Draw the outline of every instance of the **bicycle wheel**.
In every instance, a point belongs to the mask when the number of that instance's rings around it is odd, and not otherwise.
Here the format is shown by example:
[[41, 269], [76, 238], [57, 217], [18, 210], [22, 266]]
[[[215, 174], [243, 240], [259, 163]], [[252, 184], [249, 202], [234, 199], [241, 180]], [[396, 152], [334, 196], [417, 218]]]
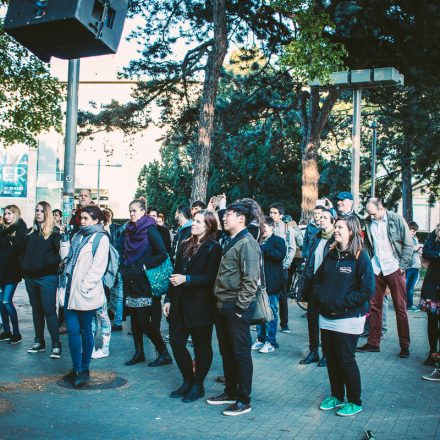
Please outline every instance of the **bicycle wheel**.
[[289, 298], [294, 299], [300, 308], [307, 311], [307, 302], [304, 302], [302, 298], [304, 281], [304, 271], [298, 271], [293, 274], [291, 285], [288, 294]]

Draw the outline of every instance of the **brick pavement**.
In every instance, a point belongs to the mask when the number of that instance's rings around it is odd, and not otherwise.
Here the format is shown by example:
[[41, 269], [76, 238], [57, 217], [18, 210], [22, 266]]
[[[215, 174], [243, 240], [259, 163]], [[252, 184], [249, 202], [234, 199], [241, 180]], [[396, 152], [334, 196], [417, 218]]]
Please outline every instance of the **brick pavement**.
[[[410, 314], [411, 343], [411, 357], [403, 360], [396, 355], [399, 351], [394, 313], [389, 312], [389, 337], [382, 343], [382, 353], [358, 354], [363, 384], [364, 411], [353, 418], [339, 418], [332, 412], [321, 412], [317, 406], [329, 392], [326, 369], [297, 364], [307, 351], [306, 320], [301, 317], [302, 312], [293, 302], [290, 306], [292, 334], [279, 334], [280, 349], [271, 354], [254, 354], [253, 410], [250, 414], [234, 418], [220, 415], [221, 407], [208, 406], [203, 400], [188, 405], [168, 397], [169, 392], [180, 385], [180, 375], [175, 365], [152, 369], [144, 363], [129, 367], [123, 365], [133, 352], [131, 336], [125, 331], [113, 334], [110, 358], [92, 361], [92, 369], [111, 370], [129, 381], [125, 387], [112, 390], [88, 391], [68, 390], [53, 384], [37, 392], [0, 392], [0, 399], [7, 399], [13, 406], [13, 411], [0, 415], [0, 439], [225, 439], [301, 439], [362, 439], [366, 429], [372, 430], [378, 439], [440, 439], [440, 384], [421, 380], [421, 376], [431, 369], [422, 365], [427, 349], [425, 313]], [[64, 350], [62, 360], [50, 360], [48, 352], [30, 355], [25, 352], [33, 337], [32, 321], [26, 293], [20, 284], [16, 297], [24, 342], [17, 346], [0, 344], [0, 382], [18, 382], [26, 378], [65, 373], [71, 367], [66, 336], [62, 336]], [[205, 384], [207, 395], [214, 395], [222, 391], [222, 386], [214, 382], [215, 377], [223, 372], [214, 335], [214, 361]], [[146, 354], [149, 360], [155, 356], [152, 345], [146, 342]]]

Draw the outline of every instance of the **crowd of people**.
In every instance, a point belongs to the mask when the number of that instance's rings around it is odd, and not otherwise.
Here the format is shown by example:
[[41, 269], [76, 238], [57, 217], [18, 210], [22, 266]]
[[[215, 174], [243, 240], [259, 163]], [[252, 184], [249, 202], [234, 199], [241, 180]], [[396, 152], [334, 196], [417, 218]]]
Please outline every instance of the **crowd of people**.
[[[410, 357], [410, 334], [408, 314], [423, 310], [427, 312], [429, 352], [424, 364], [436, 368], [423, 379], [439, 382], [440, 304], [440, 225], [430, 233], [422, 248], [416, 237], [418, 225], [385, 208], [380, 199], [372, 198], [365, 204], [366, 216], [362, 219], [353, 209], [353, 198], [350, 192], [340, 192], [336, 199], [336, 207], [327, 199], [318, 202], [311, 221], [302, 227], [292, 220], [281, 203], [273, 203], [266, 217], [256, 201], [246, 198], [227, 204], [225, 195], [212, 197], [208, 205], [198, 201], [190, 205], [179, 205], [175, 213], [176, 231], [167, 228], [164, 215], [141, 199], [135, 199], [128, 206], [130, 220], [121, 225], [113, 222], [112, 209], [101, 209], [92, 201], [89, 189], [79, 192], [79, 204], [68, 225], [63, 224], [62, 213], [42, 200], [36, 205], [34, 223], [29, 228], [23, 221], [19, 207], [13, 204], [4, 207], [0, 236], [0, 310], [3, 329], [0, 341], [15, 345], [22, 341], [13, 297], [19, 282], [24, 280], [32, 311], [35, 339], [27, 351], [32, 354], [46, 351], [45, 324], [51, 339], [50, 358], [59, 359], [62, 354], [61, 334], [66, 332], [73, 368], [64, 378], [78, 388], [90, 380], [90, 360], [110, 356], [111, 333], [122, 331], [124, 322], [129, 315], [134, 348], [134, 354], [124, 365], [131, 366], [145, 361], [144, 333], [155, 347], [157, 357], [148, 362], [148, 367], [158, 367], [176, 362], [182, 377], [181, 386], [170, 393], [170, 397], [193, 402], [205, 396], [204, 382], [213, 361], [212, 336], [215, 327], [223, 368], [224, 392], [205, 401], [212, 405], [229, 405], [222, 411], [227, 417], [250, 413], [253, 372], [252, 350], [268, 355], [278, 349], [277, 332], [289, 333], [288, 286], [295, 271], [303, 272], [302, 298], [308, 305], [306, 316], [310, 351], [300, 364], [327, 367], [331, 393], [319, 404], [322, 411], [336, 410], [338, 416], [352, 416], [362, 411], [361, 377], [354, 353], [378, 352], [387, 330], [387, 294], [391, 296], [395, 308], [401, 359]], [[256, 325], [256, 338], [252, 342], [251, 327], [258, 304], [257, 295], [268, 294], [268, 303], [274, 319]], [[422, 286], [420, 303], [415, 306], [413, 297], [421, 266], [421, 256], [429, 266]], [[166, 318], [169, 334], [164, 338], [161, 332], [162, 315]], [[97, 349], [95, 339], [100, 328], [103, 345]], [[360, 337], [368, 337], [365, 344], [357, 345]], [[188, 341], [192, 342], [194, 355], [188, 349]]]

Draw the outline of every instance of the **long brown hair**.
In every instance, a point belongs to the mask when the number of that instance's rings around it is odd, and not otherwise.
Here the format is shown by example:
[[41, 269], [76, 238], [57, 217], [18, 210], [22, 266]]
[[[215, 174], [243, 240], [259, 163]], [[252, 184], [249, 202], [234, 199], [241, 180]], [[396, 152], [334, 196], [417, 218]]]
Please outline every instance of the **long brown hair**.
[[14, 215], [14, 220], [12, 223], [8, 224], [4, 222], [4, 224], [6, 228], [11, 226], [17, 222], [21, 217], [21, 212], [20, 208], [16, 205], [11, 204], [4, 207], [4, 211], [9, 210], [7, 211], [11, 211]]
[[48, 202], [42, 201], [36, 204], [36, 208], [39, 204], [43, 208], [44, 214], [44, 221], [40, 227], [38, 223], [34, 219], [34, 226], [45, 239], [49, 238], [52, 233], [53, 233], [55, 228], [58, 230], [55, 220], [53, 216], [53, 212], [51, 206]]
[[204, 235], [199, 242], [197, 236], [192, 235], [182, 243], [182, 252], [183, 256], [191, 258], [195, 255], [202, 244], [207, 240], [216, 238], [217, 230], [217, 219], [214, 213], [207, 210], [203, 210], [198, 212], [194, 215], [194, 219], [198, 215], [202, 215], [204, 219], [206, 226], [206, 231]]
[[[360, 222], [357, 216], [353, 215], [349, 215], [348, 217], [340, 218], [336, 218], [335, 225], [342, 221], [346, 223], [349, 233], [349, 238], [348, 247], [347, 251], [356, 259], [359, 257], [360, 253], [363, 249], [363, 243], [362, 232]], [[335, 242], [333, 246], [336, 247], [337, 243]]]

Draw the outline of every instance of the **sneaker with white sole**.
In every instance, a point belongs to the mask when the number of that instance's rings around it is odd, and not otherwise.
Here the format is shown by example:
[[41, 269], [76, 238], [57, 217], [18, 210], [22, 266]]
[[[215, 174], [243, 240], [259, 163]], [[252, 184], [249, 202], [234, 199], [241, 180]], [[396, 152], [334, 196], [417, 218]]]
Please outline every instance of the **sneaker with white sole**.
[[39, 342], [35, 342], [27, 351], [29, 353], [36, 353], [45, 351], [45, 344], [43, 344]]
[[344, 405], [344, 402], [336, 398], [336, 397], [331, 396], [326, 398], [322, 401], [322, 402], [319, 408], [319, 409], [323, 411], [327, 411], [335, 409], [340, 408]]
[[60, 359], [61, 357], [61, 348], [59, 347], [54, 347], [51, 352], [50, 357], [50, 358], [55, 359]]
[[94, 350], [92, 353], [92, 358], [95, 359], [105, 358], [109, 356], [109, 349], [105, 350], [101, 348], [97, 350]]
[[231, 405], [222, 412], [225, 416], [236, 416], [248, 413], [251, 411], [251, 406], [252, 405], [243, 403], [243, 402], [238, 401]]
[[429, 375], [425, 375], [421, 377], [425, 380], [434, 381], [440, 381], [440, 369], [435, 368]]
[[266, 344], [258, 340], [256, 340], [252, 346], [251, 349], [254, 350], [259, 350], [263, 348], [264, 346]]
[[223, 393], [217, 396], [208, 398], [206, 402], [211, 405], [233, 404], [236, 402], [236, 399], [230, 396], [225, 393]]
[[275, 351], [275, 347], [272, 344], [268, 342], [266, 342], [263, 347], [258, 351], [261, 353], [270, 353]]

